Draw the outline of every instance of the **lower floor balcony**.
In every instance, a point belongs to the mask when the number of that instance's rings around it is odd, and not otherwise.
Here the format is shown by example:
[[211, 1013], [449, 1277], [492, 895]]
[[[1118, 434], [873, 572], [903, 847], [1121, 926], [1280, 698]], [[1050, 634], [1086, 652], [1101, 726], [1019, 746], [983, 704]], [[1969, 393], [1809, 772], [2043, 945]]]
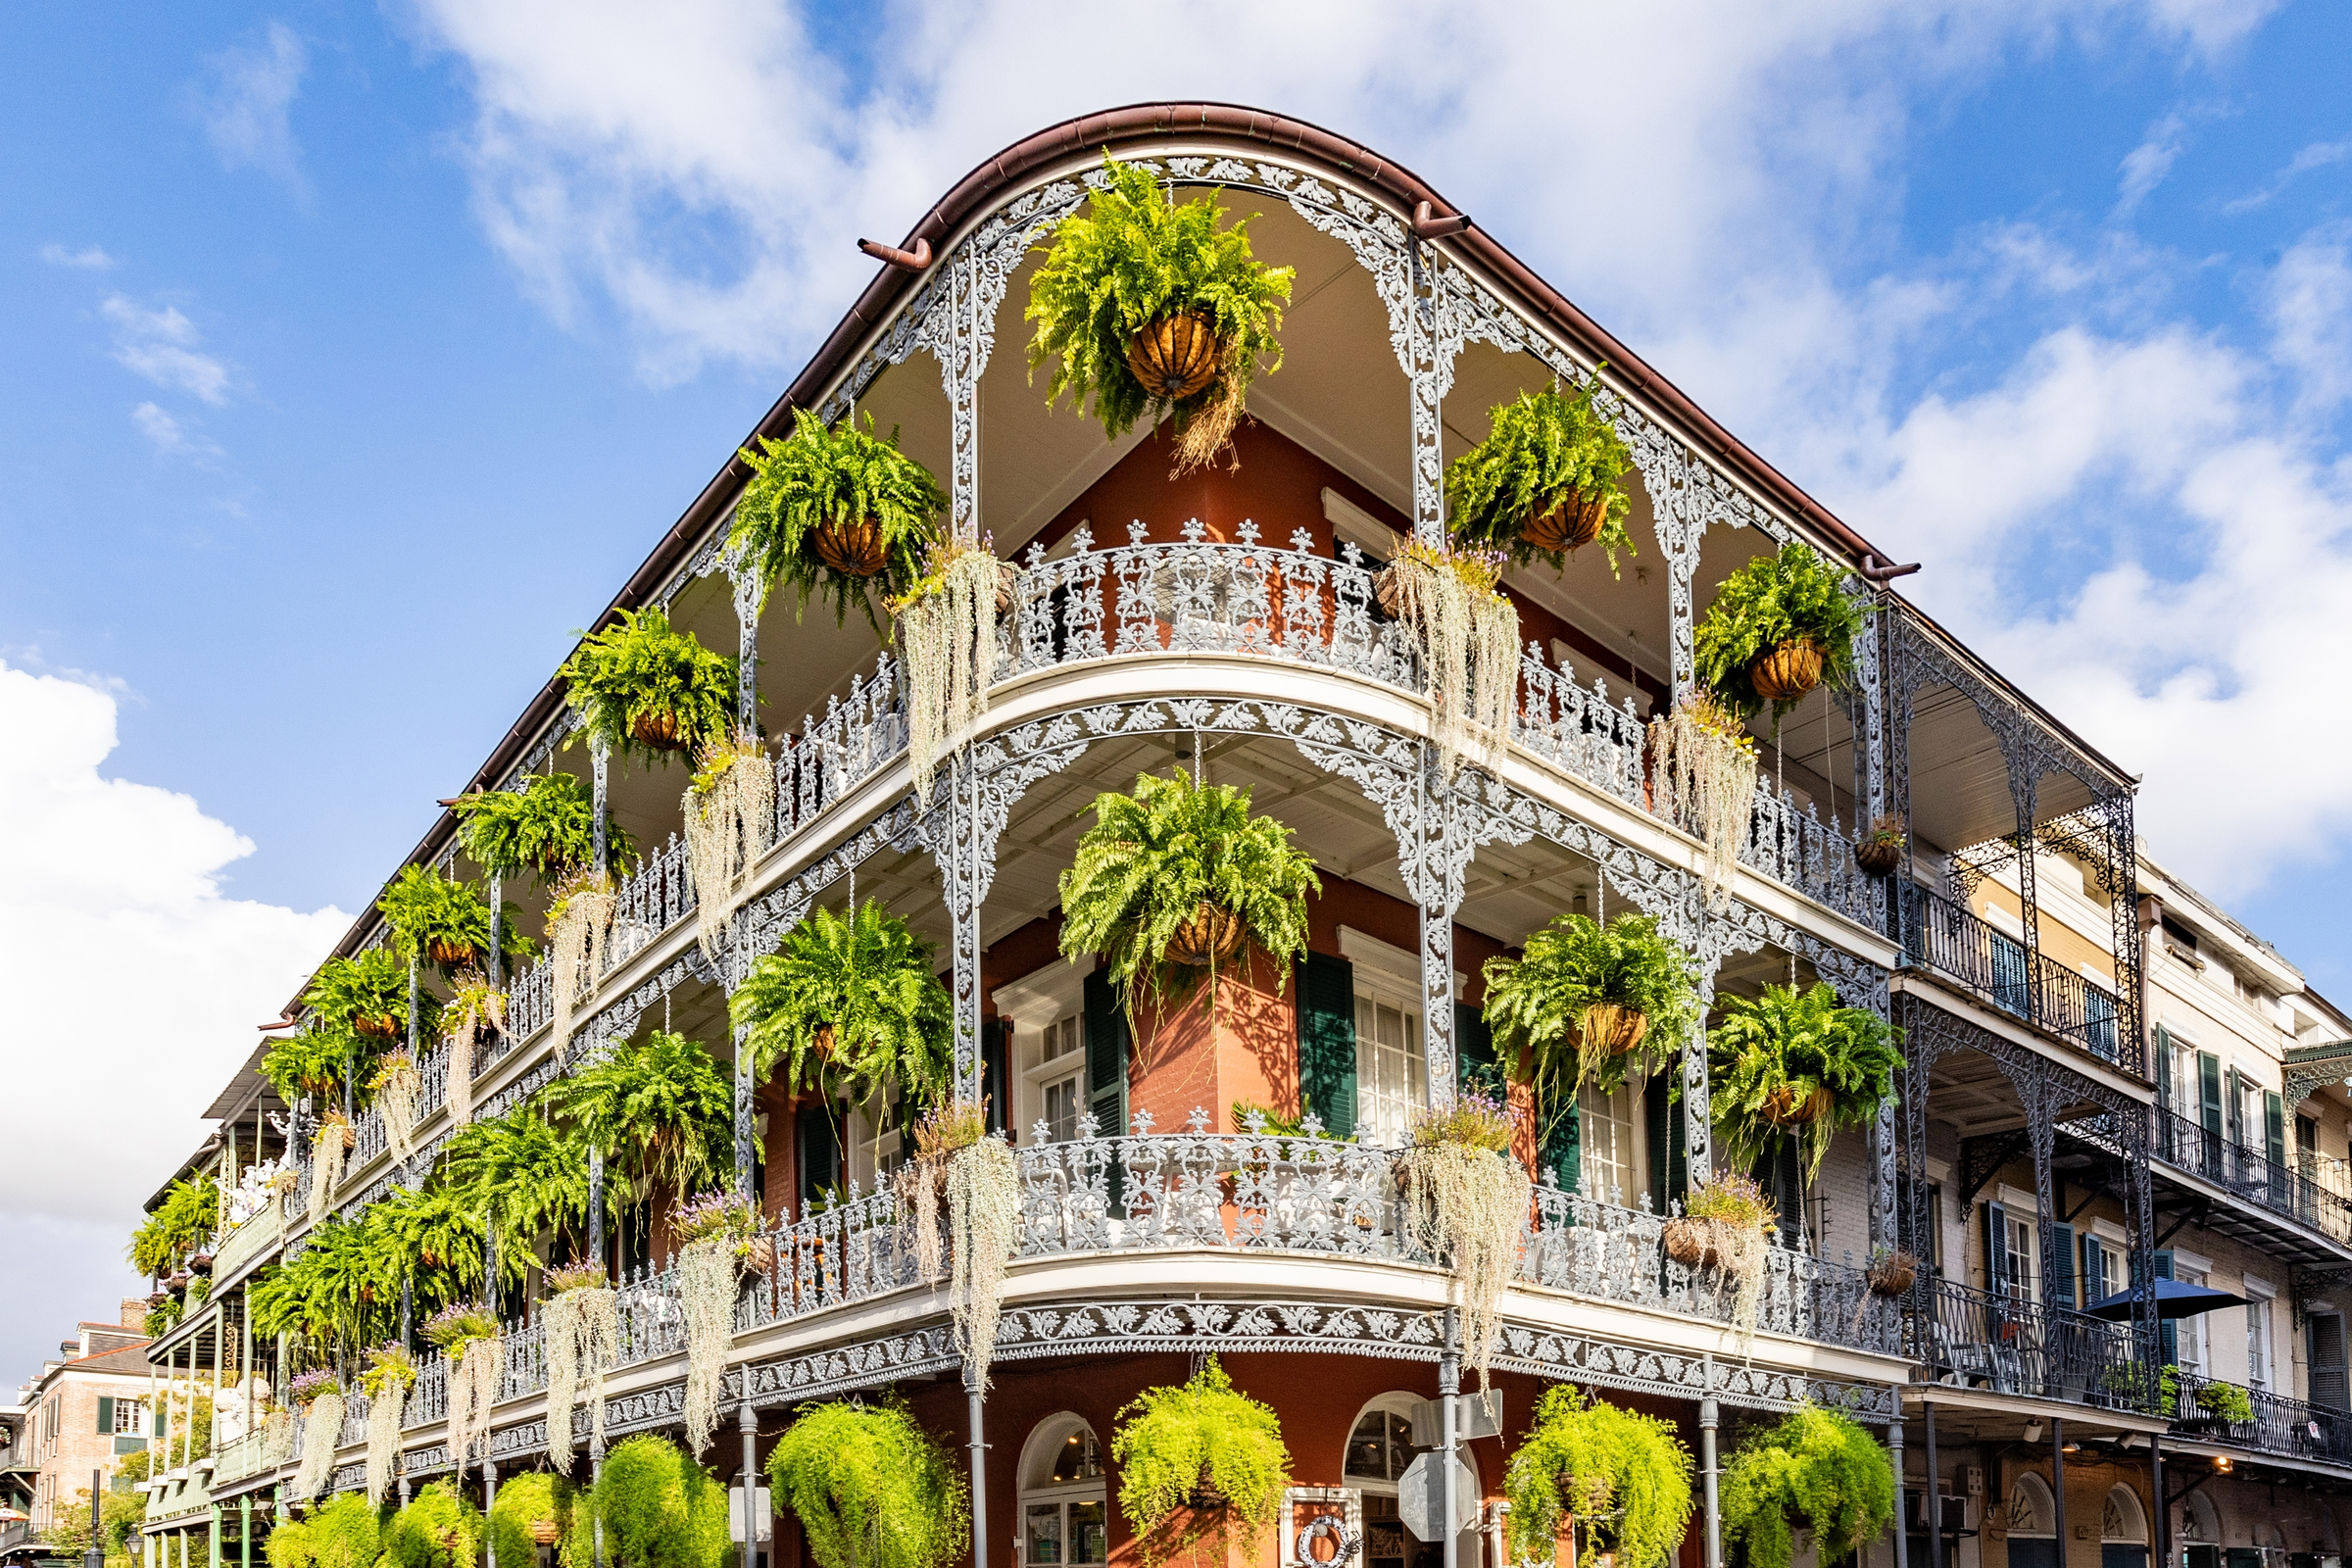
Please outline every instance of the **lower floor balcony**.
[[1912, 1319], [1913, 1350], [1928, 1381], [2007, 1396], [2052, 1399], [2122, 1411], [2154, 1409], [2153, 1385], [2134, 1349], [2132, 1327], [2005, 1294], [1990, 1293], [1944, 1280], [1933, 1280], [1918, 1287]]

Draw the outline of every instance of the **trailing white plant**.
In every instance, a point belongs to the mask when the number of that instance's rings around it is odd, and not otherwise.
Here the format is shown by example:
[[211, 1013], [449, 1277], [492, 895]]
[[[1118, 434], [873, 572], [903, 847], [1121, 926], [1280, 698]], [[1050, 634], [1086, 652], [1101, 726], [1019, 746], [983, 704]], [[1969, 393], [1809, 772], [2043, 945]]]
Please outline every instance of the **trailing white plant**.
[[1667, 1221], [1661, 1234], [1668, 1256], [1690, 1268], [1713, 1268], [1732, 1290], [1731, 1317], [1740, 1353], [1747, 1353], [1758, 1320], [1771, 1241], [1778, 1219], [1775, 1205], [1754, 1178], [1727, 1170], [1692, 1186], [1680, 1215]]
[[400, 1447], [407, 1395], [416, 1379], [416, 1369], [413, 1357], [404, 1346], [394, 1341], [369, 1350], [369, 1363], [360, 1382], [369, 1400], [367, 1434], [366, 1488], [369, 1503], [380, 1505], [393, 1481], [393, 1466]]
[[447, 1048], [444, 1102], [454, 1129], [471, 1121], [473, 1082], [476, 1070], [476, 1037], [484, 1025], [502, 1034], [506, 1027], [507, 994], [492, 987], [478, 971], [466, 970], [457, 977], [452, 998], [440, 1016]]
[[715, 1432], [719, 1385], [733, 1335], [740, 1264], [748, 1257], [761, 1222], [759, 1208], [750, 1197], [715, 1193], [684, 1202], [673, 1212], [672, 1233], [681, 1245], [675, 1264], [685, 1328], [688, 1362], [682, 1413], [689, 1454], [701, 1454]]
[[1449, 1108], [1426, 1112], [1416, 1120], [1408, 1149], [1400, 1156], [1407, 1222], [1416, 1245], [1450, 1260], [1459, 1298], [1463, 1346], [1485, 1388], [1491, 1385], [1491, 1366], [1500, 1295], [1516, 1267], [1519, 1236], [1526, 1222], [1532, 1183], [1510, 1150], [1513, 1117], [1503, 1102], [1474, 1093], [1459, 1095]]
[[1429, 544], [1416, 540], [1407, 543], [1386, 570], [1387, 588], [1382, 597], [1420, 643], [1442, 775], [1448, 778], [1464, 760], [1473, 757], [1491, 770], [1498, 767], [1508, 742], [1517, 676], [1519, 622], [1515, 607], [1498, 589], [1505, 559], [1499, 551]]
[[416, 1152], [415, 1131], [417, 1119], [417, 1101], [422, 1089], [422, 1075], [406, 1050], [387, 1054], [369, 1082], [384, 1128], [386, 1144], [395, 1160], [405, 1165]]
[[949, 1304], [956, 1343], [973, 1368], [980, 1387], [987, 1388], [1004, 1271], [1018, 1241], [1020, 1202], [1017, 1161], [1005, 1141], [988, 1135], [985, 1105], [943, 1103], [926, 1114], [916, 1126], [917, 1155], [897, 1176], [897, 1191], [914, 1225], [917, 1268], [926, 1283], [938, 1283], [945, 1268], [949, 1273]]
[[1701, 879], [1709, 908], [1721, 909], [1726, 903], [1738, 857], [1748, 827], [1757, 780], [1755, 743], [1736, 713], [1708, 694], [1689, 691], [1668, 715], [1650, 721], [1649, 742], [1654, 762], [1653, 791], [1662, 795], [1672, 820], [1699, 838], [1706, 851]]
[[346, 1410], [345, 1397], [338, 1389], [330, 1389], [314, 1396], [305, 1415], [301, 1457], [293, 1485], [294, 1500], [306, 1502], [318, 1496], [330, 1477]]
[[548, 913], [552, 1035], [557, 1062], [564, 1061], [573, 1017], [579, 1004], [593, 999], [604, 964], [604, 950], [618, 906], [614, 879], [590, 870], [577, 873], [560, 888]]
[[617, 1296], [601, 1265], [591, 1262], [550, 1271], [547, 1277], [553, 1293], [541, 1307], [547, 1373], [547, 1429], [551, 1463], [567, 1470], [573, 1446], [572, 1413], [584, 1396], [591, 1413], [590, 1461], [601, 1461], [605, 1447], [606, 1405], [604, 1380], [618, 1355]]
[[715, 959], [728, 918], [744, 895], [752, 867], [771, 839], [774, 821], [774, 772], [770, 760], [755, 735], [740, 733], [705, 749], [698, 759], [698, 769], [682, 803], [690, 876], [696, 893], [697, 938], [706, 956]]
[[272, 1467], [282, 1466], [292, 1458], [295, 1439], [295, 1417], [291, 1410], [281, 1408], [269, 1411], [263, 1421], [264, 1449], [267, 1462]]
[[342, 1176], [353, 1125], [338, 1112], [332, 1112], [322, 1119], [314, 1140], [312, 1168], [308, 1199], [308, 1219], [315, 1225], [324, 1217], [333, 1190]]
[[454, 1468], [464, 1470], [471, 1445], [487, 1439], [489, 1417], [500, 1391], [504, 1348], [498, 1319], [488, 1306], [460, 1301], [428, 1318], [423, 1330], [425, 1337], [443, 1350], [446, 1363], [446, 1447]]
[[906, 682], [909, 760], [918, 800], [927, 808], [938, 758], [960, 744], [977, 718], [986, 712], [998, 653], [998, 594], [1006, 572], [988, 539], [975, 544], [947, 540], [933, 546], [923, 574], [904, 596], [891, 601]]

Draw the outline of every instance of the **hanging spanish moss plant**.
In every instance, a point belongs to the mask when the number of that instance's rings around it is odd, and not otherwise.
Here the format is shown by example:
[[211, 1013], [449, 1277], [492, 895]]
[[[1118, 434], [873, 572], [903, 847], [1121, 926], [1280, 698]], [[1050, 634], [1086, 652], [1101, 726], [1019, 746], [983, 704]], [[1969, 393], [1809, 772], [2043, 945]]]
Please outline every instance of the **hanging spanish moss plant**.
[[1690, 1268], [1715, 1270], [1732, 1288], [1731, 1318], [1741, 1353], [1745, 1355], [1757, 1325], [1771, 1239], [1778, 1222], [1776, 1206], [1753, 1178], [1734, 1172], [1720, 1172], [1708, 1181], [1693, 1184], [1679, 1217], [1669, 1219], [1662, 1229], [1662, 1242], [1669, 1258]]
[[507, 1008], [506, 993], [492, 987], [478, 970], [466, 969], [456, 978], [453, 997], [440, 1015], [447, 1048], [444, 1100], [453, 1128], [463, 1126], [471, 1120], [473, 1080], [476, 1072], [476, 1049], [482, 1035], [504, 1033]]
[[559, 888], [548, 914], [552, 1035], [557, 1062], [564, 1061], [573, 1016], [578, 1004], [593, 998], [604, 964], [605, 946], [618, 906], [614, 879], [590, 869], [577, 873]]
[[714, 1194], [692, 1200], [672, 1212], [672, 1235], [680, 1247], [675, 1263], [685, 1327], [688, 1362], [683, 1410], [688, 1451], [700, 1455], [715, 1431], [719, 1383], [733, 1336], [739, 1266], [749, 1254], [760, 1225], [760, 1212], [751, 1198], [735, 1194]]
[[405, 1049], [387, 1055], [369, 1082], [384, 1128], [386, 1144], [395, 1160], [405, 1166], [416, 1152], [415, 1130], [417, 1118], [417, 1100], [422, 1088], [421, 1074]]
[[396, 1342], [377, 1347], [368, 1351], [368, 1365], [360, 1382], [369, 1401], [367, 1434], [366, 1485], [369, 1503], [380, 1505], [393, 1481], [393, 1465], [399, 1451], [407, 1394], [416, 1380], [416, 1367], [406, 1347]]
[[331, 1473], [345, 1414], [345, 1398], [332, 1374], [320, 1369], [298, 1376], [291, 1389], [292, 1401], [304, 1417], [300, 1463], [292, 1486], [295, 1501], [308, 1501], [319, 1494]]
[[1502, 1102], [1472, 1093], [1458, 1096], [1450, 1108], [1426, 1112], [1416, 1120], [1409, 1147], [1401, 1156], [1404, 1201], [1413, 1241], [1432, 1254], [1449, 1257], [1460, 1298], [1463, 1348], [1488, 1388], [1500, 1295], [1516, 1267], [1520, 1234], [1526, 1222], [1532, 1184], [1511, 1152], [1512, 1114]]
[[1475, 748], [1477, 760], [1491, 771], [1499, 766], [1507, 745], [1517, 674], [1519, 621], [1514, 605], [1498, 590], [1505, 558], [1499, 551], [1434, 545], [1416, 539], [1406, 544], [1377, 581], [1382, 604], [1419, 639], [1442, 776], [1447, 779]]
[[[926, 1284], [939, 1281], [944, 1260], [952, 1270], [949, 1303], [956, 1341], [983, 1389], [987, 1387], [1005, 1267], [1018, 1242], [1020, 1208], [1017, 1161], [1005, 1141], [988, 1136], [985, 1104], [940, 1104], [922, 1118], [915, 1129], [917, 1155], [897, 1176], [898, 1193], [913, 1219], [918, 1269]], [[941, 1256], [943, 1205], [948, 1257]]]
[[891, 601], [905, 675], [909, 760], [918, 800], [927, 809], [937, 759], [965, 740], [969, 726], [986, 710], [997, 659], [1000, 601], [1007, 596], [1008, 565], [996, 558], [991, 541], [976, 544], [943, 541], [933, 547], [923, 576], [902, 597]]
[[272, 1409], [265, 1416], [263, 1426], [265, 1457], [269, 1465], [273, 1468], [283, 1465], [293, 1457], [295, 1434], [295, 1418], [291, 1409]]
[[591, 1261], [549, 1271], [546, 1278], [552, 1292], [542, 1308], [547, 1376], [546, 1425], [551, 1462], [567, 1470], [573, 1446], [572, 1412], [584, 1395], [592, 1414], [589, 1452], [592, 1462], [603, 1458], [606, 1417], [604, 1378], [618, 1355], [617, 1298], [601, 1264]]
[[1653, 789], [1662, 793], [1670, 819], [1700, 839], [1706, 851], [1702, 879], [1709, 907], [1721, 909], [1727, 900], [1740, 850], [1746, 834], [1757, 781], [1755, 743], [1735, 712], [1708, 694], [1688, 691], [1669, 715], [1650, 721], [1649, 742], [1654, 761]]
[[740, 733], [706, 748], [698, 759], [698, 770], [682, 803], [690, 875], [696, 893], [697, 938], [706, 956], [715, 959], [728, 917], [742, 898], [753, 863], [769, 843], [774, 821], [774, 770], [755, 735]]
[[340, 1182], [347, 1154], [356, 1139], [352, 1123], [337, 1110], [323, 1117], [314, 1140], [311, 1181], [308, 1197], [308, 1219], [316, 1225], [325, 1214], [333, 1188]]
[[453, 1468], [462, 1472], [467, 1461], [467, 1450], [476, 1440], [486, 1440], [489, 1415], [499, 1396], [503, 1356], [503, 1342], [497, 1317], [487, 1305], [462, 1302], [450, 1305], [428, 1319], [423, 1328], [424, 1337], [443, 1350], [446, 1364], [446, 1448]]

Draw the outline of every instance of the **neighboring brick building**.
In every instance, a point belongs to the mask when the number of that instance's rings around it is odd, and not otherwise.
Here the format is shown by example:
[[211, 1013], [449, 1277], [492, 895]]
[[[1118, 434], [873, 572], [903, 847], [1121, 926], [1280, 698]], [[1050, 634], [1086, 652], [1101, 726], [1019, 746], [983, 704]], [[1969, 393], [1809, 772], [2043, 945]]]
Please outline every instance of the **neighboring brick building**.
[[77, 1323], [75, 1338], [60, 1343], [60, 1355], [19, 1389], [17, 1401], [25, 1411], [16, 1451], [19, 1464], [31, 1466], [31, 1530], [37, 1536], [48, 1530], [58, 1506], [76, 1501], [96, 1469], [114, 1476], [120, 1456], [146, 1446], [150, 1371], [144, 1355], [146, 1301], [125, 1298], [118, 1321]]

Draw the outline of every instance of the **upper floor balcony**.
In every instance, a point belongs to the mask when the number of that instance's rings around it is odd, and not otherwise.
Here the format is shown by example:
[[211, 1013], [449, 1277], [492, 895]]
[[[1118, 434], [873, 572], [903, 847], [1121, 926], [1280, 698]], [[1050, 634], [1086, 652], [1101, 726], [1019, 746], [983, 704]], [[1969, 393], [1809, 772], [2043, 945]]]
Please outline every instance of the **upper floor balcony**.
[[2137, 1043], [2119, 1034], [2117, 999], [2107, 988], [2003, 933], [1962, 906], [1915, 882], [1901, 884], [1904, 961], [1932, 969], [2007, 1013], [2105, 1064], [2142, 1076], [2144, 1054]]

